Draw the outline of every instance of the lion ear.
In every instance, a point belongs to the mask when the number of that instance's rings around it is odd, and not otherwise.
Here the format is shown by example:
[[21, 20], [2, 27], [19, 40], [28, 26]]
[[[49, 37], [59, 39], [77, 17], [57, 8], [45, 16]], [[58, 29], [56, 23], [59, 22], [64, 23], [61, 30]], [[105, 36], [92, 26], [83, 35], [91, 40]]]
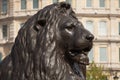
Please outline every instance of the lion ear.
[[46, 22], [46, 20], [45, 19], [41, 19], [37, 21], [37, 25], [38, 24], [43, 27], [45, 26]]
[[61, 9], [62, 8], [70, 9], [71, 5], [70, 4], [65, 2], [61, 2], [60, 5]]
[[43, 27], [46, 25], [46, 20], [45, 19], [41, 19], [37, 21], [35, 27], [33, 28], [37, 31], [38, 31]]

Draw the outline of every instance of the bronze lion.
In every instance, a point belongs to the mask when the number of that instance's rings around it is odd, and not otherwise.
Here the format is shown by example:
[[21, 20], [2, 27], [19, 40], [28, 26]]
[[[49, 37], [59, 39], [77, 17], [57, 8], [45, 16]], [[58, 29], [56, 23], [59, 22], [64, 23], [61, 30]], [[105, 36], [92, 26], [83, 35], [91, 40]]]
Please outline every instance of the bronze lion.
[[1, 64], [0, 65], [0, 80], [85, 80], [86, 66], [88, 63], [89, 65], [89, 60], [87, 56], [88, 52], [91, 50], [93, 43], [94, 36], [87, 30], [86, 30], [82, 24], [76, 17], [75, 13], [72, 9], [69, 3], [61, 2], [49, 5], [39, 11], [25, 23], [24, 27], [21, 28], [16, 39], [13, 47], [9, 56], [5, 58]]

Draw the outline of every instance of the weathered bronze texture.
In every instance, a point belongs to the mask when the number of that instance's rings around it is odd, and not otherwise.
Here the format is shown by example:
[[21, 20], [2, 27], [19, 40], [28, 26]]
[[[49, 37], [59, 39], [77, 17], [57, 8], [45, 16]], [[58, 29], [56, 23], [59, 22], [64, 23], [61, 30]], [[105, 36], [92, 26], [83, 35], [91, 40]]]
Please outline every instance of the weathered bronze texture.
[[94, 37], [89, 31], [85, 29], [81, 22], [77, 20], [75, 13], [72, 9], [69, 3], [61, 2], [60, 3], [56, 3], [51, 5], [49, 5], [39, 11], [33, 16], [28, 20], [26, 22], [22, 28], [20, 30], [17, 36], [14, 44], [10, 54], [1, 62], [0, 67], [0, 80], [85, 80], [86, 76], [86, 65], [89, 64], [89, 60], [87, 56], [88, 52], [91, 50], [93, 42]]

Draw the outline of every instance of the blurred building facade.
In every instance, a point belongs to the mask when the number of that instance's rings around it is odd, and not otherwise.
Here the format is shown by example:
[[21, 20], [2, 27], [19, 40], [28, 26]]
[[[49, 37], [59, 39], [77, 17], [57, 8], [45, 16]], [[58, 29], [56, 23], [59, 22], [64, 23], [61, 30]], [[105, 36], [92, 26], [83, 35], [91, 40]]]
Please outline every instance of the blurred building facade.
[[13, 44], [16, 36], [19, 30], [27, 19], [33, 15], [39, 10], [45, 6], [53, 3], [56, 2], [66, 1], [71, 4], [74, 10], [77, 14], [78, 19], [79, 19], [88, 30], [93, 33], [95, 37], [94, 42], [93, 49], [89, 52], [90, 61], [94, 61], [97, 65], [101, 65], [105, 67], [105, 71], [107, 71], [110, 73], [108, 78], [110, 79], [108, 80], [113, 80], [114, 75], [117, 71], [119, 79], [120, 80], [120, 0], [0, 0], [0, 59], [2, 60], [5, 56], [9, 54]]

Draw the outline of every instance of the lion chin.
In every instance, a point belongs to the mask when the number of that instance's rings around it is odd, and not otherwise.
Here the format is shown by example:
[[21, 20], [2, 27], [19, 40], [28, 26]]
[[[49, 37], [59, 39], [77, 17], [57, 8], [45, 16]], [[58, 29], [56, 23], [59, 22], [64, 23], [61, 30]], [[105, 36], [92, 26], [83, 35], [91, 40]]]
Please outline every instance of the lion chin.
[[89, 63], [89, 59], [87, 55], [88, 55], [88, 51], [85, 52], [84, 50], [80, 51], [81, 50], [71, 50], [68, 52], [72, 59], [79, 63], [80, 64], [88, 65]]
[[89, 65], [89, 61], [88, 54], [92, 47], [91, 48], [92, 44], [90, 47], [87, 47], [83, 49], [72, 49], [68, 50], [66, 54], [68, 54], [68, 55], [70, 58], [71, 59], [75, 62], [80, 63], [78, 64]]

